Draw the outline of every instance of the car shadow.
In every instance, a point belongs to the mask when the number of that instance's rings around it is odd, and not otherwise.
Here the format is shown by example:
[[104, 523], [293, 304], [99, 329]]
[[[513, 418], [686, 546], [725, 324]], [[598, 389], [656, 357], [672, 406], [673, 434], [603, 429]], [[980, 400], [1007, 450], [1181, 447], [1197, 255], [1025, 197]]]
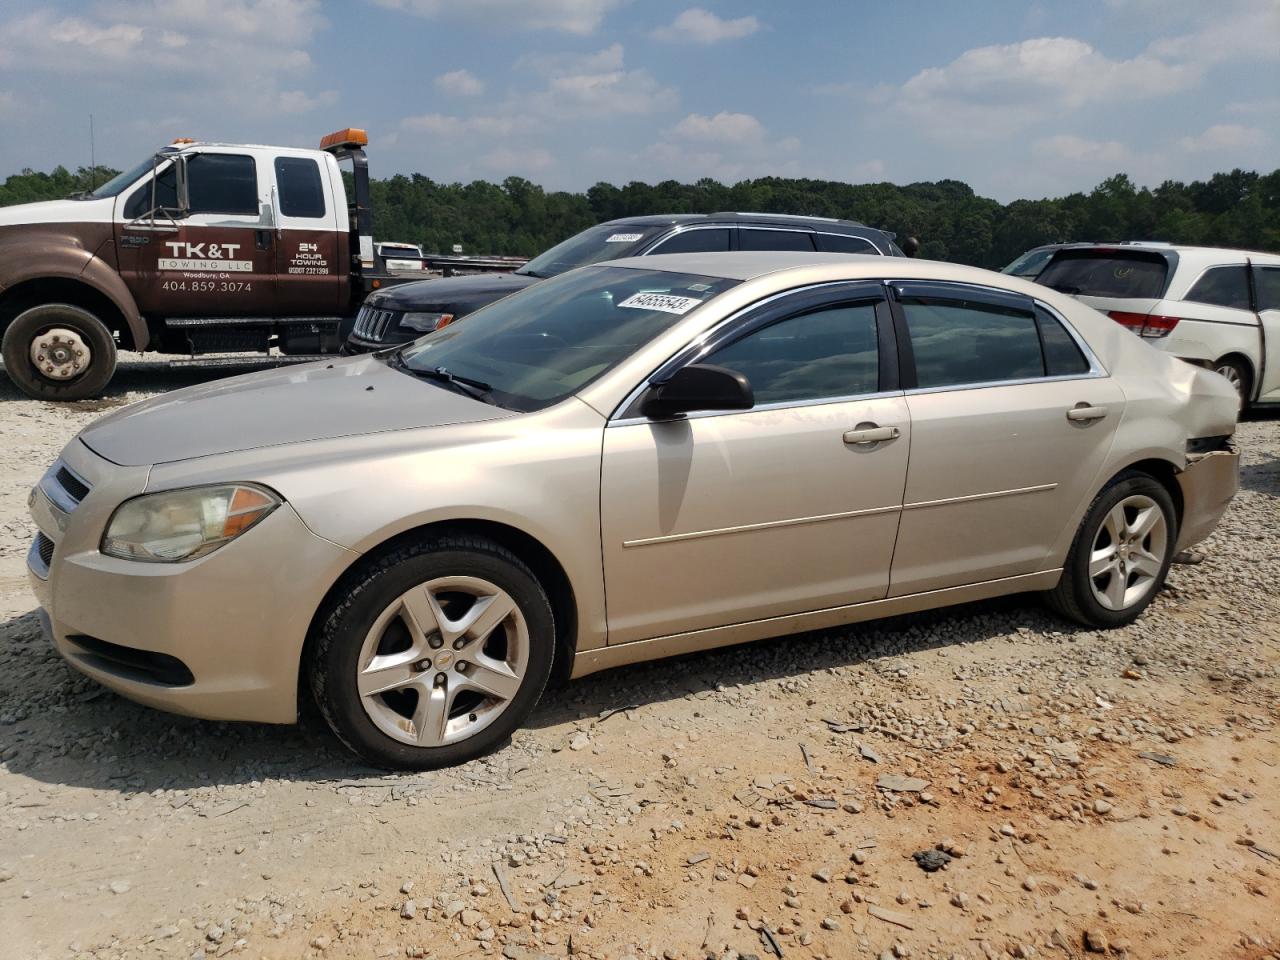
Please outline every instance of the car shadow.
[[[331, 735], [307, 699], [298, 726], [203, 721], [168, 714], [132, 703], [84, 677], [63, 662], [45, 640], [33, 612], [0, 624], [0, 752], [8, 771], [43, 783], [131, 793], [232, 785], [268, 779], [323, 781], [387, 776], [353, 758]], [[841, 628], [789, 636], [615, 669], [552, 687], [524, 727], [537, 732], [636, 706], [659, 704], [731, 686], [801, 678], [818, 671], [876, 663], [887, 658], [939, 648], [974, 644], [1024, 628], [1072, 634], [1078, 629], [1052, 617], [1030, 597], [1005, 598]], [[832, 715], [842, 713], [847, 705], [831, 704]]]

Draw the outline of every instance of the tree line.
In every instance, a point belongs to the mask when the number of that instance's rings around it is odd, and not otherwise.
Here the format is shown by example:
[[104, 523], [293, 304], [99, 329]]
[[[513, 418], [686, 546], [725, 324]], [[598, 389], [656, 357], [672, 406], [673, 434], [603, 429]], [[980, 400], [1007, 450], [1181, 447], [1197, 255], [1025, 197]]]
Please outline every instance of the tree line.
[[[1267, 174], [1237, 169], [1198, 182], [1166, 181], [1153, 189], [1138, 186], [1123, 172], [1108, 178], [1089, 192], [1036, 200], [1018, 200], [1005, 204], [979, 196], [965, 183], [951, 179], [898, 186], [890, 183], [852, 184], [836, 181], [766, 177], [727, 185], [714, 181], [611, 184], [600, 182], [583, 193], [547, 190], [523, 178], [509, 177], [501, 182], [440, 183], [418, 173], [371, 181], [376, 238], [416, 243], [429, 252], [448, 252], [455, 243], [471, 254], [532, 255], [593, 224], [625, 216], [731, 210], [812, 215], [856, 220], [920, 240], [922, 257], [998, 268], [1033, 246], [1055, 241], [1145, 239], [1280, 252], [1280, 169]], [[0, 184], [0, 205], [63, 197], [106, 181], [117, 172], [103, 167], [70, 171], [60, 166], [48, 173], [24, 170]]]

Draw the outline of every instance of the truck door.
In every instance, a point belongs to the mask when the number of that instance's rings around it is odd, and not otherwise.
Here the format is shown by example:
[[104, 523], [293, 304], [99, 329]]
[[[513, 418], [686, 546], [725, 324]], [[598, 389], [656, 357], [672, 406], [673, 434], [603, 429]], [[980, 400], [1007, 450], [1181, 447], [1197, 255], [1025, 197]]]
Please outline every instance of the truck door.
[[[146, 179], [117, 206], [116, 231], [121, 274], [144, 314], [161, 317], [272, 316], [276, 308], [274, 238], [271, 228], [270, 176], [251, 154], [228, 152], [191, 152], [160, 167], [155, 176], [154, 202], [151, 177]], [[185, 162], [187, 209], [181, 210], [177, 186], [179, 162]]]
[[348, 270], [347, 265], [340, 262], [339, 219], [318, 161], [315, 157], [280, 155], [273, 162], [276, 219], [275, 244], [278, 315], [284, 317], [309, 316], [334, 316], [338, 314], [341, 286], [339, 269]]

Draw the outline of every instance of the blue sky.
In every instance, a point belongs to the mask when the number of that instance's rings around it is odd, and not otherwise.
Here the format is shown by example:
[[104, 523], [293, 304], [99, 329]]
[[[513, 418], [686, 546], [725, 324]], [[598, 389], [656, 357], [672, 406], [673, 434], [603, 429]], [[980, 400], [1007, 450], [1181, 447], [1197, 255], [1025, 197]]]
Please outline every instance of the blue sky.
[[446, 181], [523, 176], [552, 188], [584, 189], [597, 181], [803, 176], [860, 182], [959, 179], [1002, 201], [1087, 189], [1117, 170], [1150, 185], [1240, 167], [1270, 171], [1280, 162], [1280, 0], [1058, 0], [1054, 2], [807, 0], [785, 2], [629, 0], [128, 0], [20, 2], [0, 0], [0, 157], [0, 174], [88, 162], [88, 113], [94, 113], [98, 162], [123, 168], [175, 136], [307, 146], [335, 127], [364, 126], [371, 132], [374, 175], [416, 171]]

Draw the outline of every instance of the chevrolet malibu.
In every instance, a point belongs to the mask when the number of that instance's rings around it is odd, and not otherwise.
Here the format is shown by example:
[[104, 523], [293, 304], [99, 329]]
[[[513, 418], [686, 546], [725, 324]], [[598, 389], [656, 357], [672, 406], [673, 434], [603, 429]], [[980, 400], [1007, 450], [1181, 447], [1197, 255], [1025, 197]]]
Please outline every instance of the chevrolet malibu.
[[134, 405], [92, 424], [70, 443], [30, 496], [38, 533], [29, 555], [30, 576], [54, 645], [73, 666], [125, 696], [162, 709], [213, 719], [293, 723], [301, 696], [313, 697], [336, 735], [367, 762], [422, 769], [467, 760], [501, 744], [530, 713], [554, 671], [574, 676], [634, 662], [1001, 595], [1035, 591], [1064, 616], [1097, 628], [1131, 623], [1159, 592], [1172, 556], [1212, 531], [1237, 487], [1236, 397], [1225, 379], [1162, 354], [1075, 299], [1012, 277], [947, 264], [815, 253], [728, 253], [631, 259], [578, 269], [530, 288], [398, 350], [197, 386]]

